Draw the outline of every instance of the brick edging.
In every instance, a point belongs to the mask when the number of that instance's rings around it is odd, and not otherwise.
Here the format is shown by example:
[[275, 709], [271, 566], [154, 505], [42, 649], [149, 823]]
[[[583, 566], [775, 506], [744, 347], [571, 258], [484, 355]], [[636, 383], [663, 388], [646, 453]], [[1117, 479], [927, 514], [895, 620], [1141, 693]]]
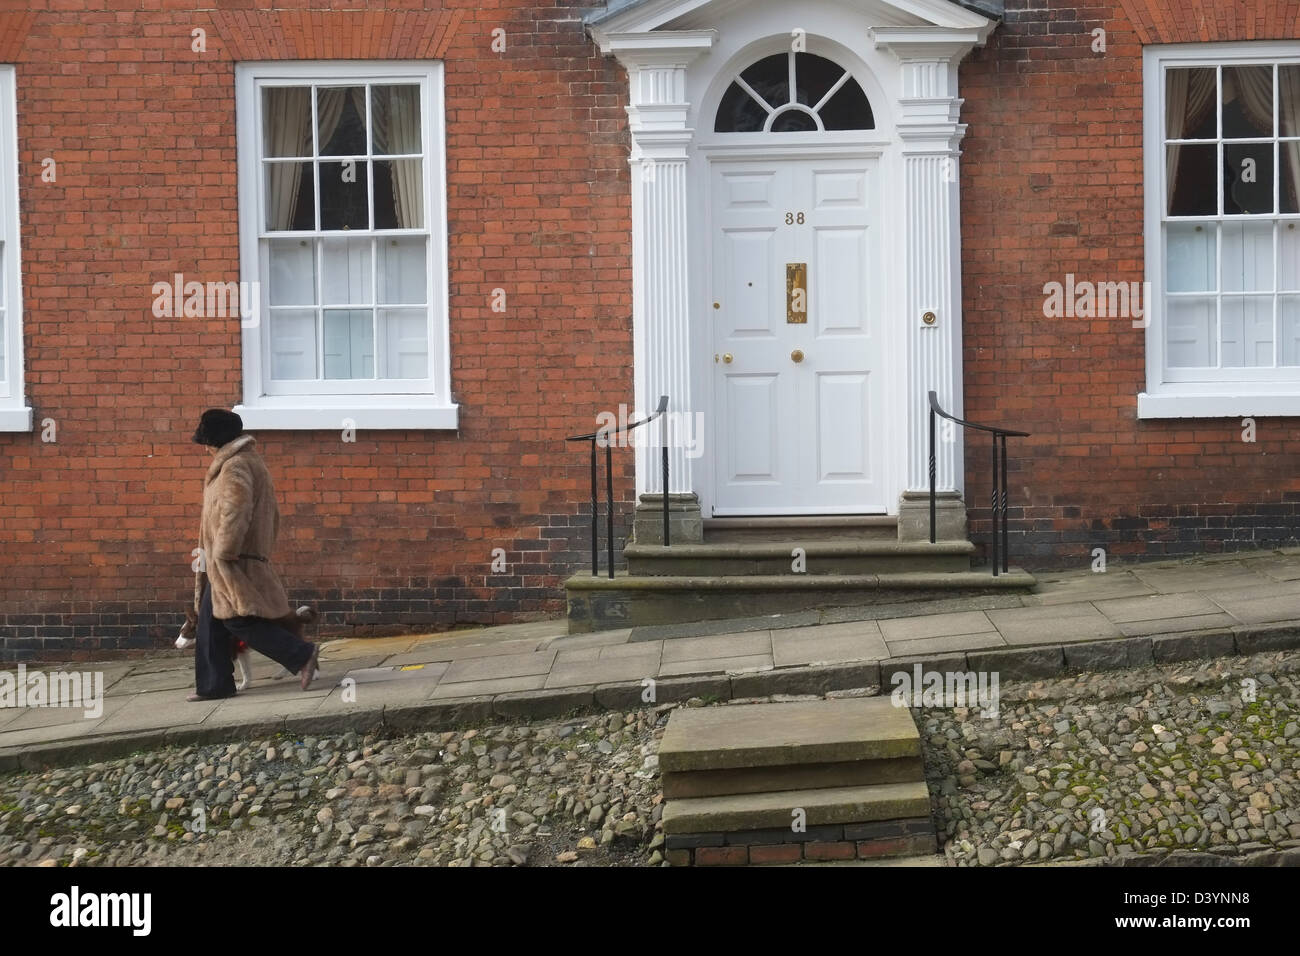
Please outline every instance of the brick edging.
[[[1300, 621], [1092, 641], [909, 656], [877, 661], [783, 668], [746, 674], [709, 674], [656, 680], [654, 705], [683, 702], [695, 696], [725, 700], [781, 694], [823, 694], [833, 691], [874, 689], [877, 695], [887, 688], [889, 675], [921, 665], [923, 670], [958, 671], [998, 671], [1001, 680], [1035, 680], [1075, 673], [1121, 669], [1300, 648]], [[444, 727], [481, 725], [497, 719], [523, 720], [564, 717], [594, 711], [635, 709], [647, 706], [640, 680], [565, 688], [517, 692], [358, 709], [332, 714], [253, 719], [205, 727], [149, 730], [0, 749], [0, 773], [41, 770], [71, 763], [109, 759], [156, 747], [214, 744], [277, 734], [395, 731], [409, 733]]]

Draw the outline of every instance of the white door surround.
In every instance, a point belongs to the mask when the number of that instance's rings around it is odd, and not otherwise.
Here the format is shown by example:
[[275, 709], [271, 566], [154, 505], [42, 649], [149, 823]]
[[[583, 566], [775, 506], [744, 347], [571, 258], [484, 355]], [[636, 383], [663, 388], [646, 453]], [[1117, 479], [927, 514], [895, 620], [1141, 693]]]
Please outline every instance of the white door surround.
[[[670, 410], [684, 419], [705, 421], [703, 454], [695, 457], [688, 446], [671, 449], [669, 493], [698, 496], [705, 517], [720, 505], [718, 469], [724, 458], [709, 423], [726, 424], [715, 405], [713, 180], [718, 168], [744, 162], [868, 162], [877, 180], [875, 288], [869, 291], [880, 316], [872, 347], [879, 407], [871, 410], [872, 435], [862, 441], [879, 449], [877, 490], [856, 506], [833, 505], [820, 513], [897, 511], [902, 493], [928, 488], [927, 390], [935, 390], [946, 409], [962, 413], [958, 164], [965, 127], [958, 121], [957, 66], [970, 49], [983, 43], [995, 22], [946, 0], [814, 0], [800, 4], [795, 15], [782, 0], [636, 0], [591, 21], [591, 32], [603, 53], [615, 55], [628, 71], [632, 185], [635, 408], [648, 410], [660, 394], [670, 395]], [[870, 100], [874, 130], [714, 133], [717, 108], [737, 75], [759, 59], [793, 49], [826, 58], [850, 72]], [[637, 494], [661, 494], [657, 450], [638, 450]], [[961, 492], [962, 458], [960, 440], [939, 462], [939, 488]], [[764, 513], [808, 513], [796, 503]]]

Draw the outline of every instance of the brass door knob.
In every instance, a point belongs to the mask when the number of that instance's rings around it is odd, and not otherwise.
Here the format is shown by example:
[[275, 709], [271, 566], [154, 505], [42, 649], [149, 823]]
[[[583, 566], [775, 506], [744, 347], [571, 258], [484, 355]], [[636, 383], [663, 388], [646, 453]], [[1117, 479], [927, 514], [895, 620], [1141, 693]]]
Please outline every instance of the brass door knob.
[[802, 362], [805, 356], [803, 351], [799, 349], [795, 349], [791, 354], [791, 359], [797, 364]]
[[724, 363], [729, 364], [733, 362], [733, 355], [730, 353], [724, 353], [723, 358]]

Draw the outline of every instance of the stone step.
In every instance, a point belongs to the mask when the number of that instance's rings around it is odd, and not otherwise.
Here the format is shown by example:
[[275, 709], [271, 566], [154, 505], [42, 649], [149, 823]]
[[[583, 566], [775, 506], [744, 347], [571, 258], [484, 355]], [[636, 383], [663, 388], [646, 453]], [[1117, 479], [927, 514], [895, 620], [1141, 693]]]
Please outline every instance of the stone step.
[[1010, 572], [994, 578], [988, 570], [938, 573], [910, 572], [846, 575], [631, 575], [623, 572], [612, 578], [579, 573], [565, 581], [570, 634], [644, 626], [754, 617], [814, 609], [923, 601], [939, 597], [975, 596], [1010, 591], [1029, 591], [1037, 584], [1033, 576], [1014, 567]]
[[792, 535], [784, 539], [676, 544], [671, 546], [627, 544], [624, 551], [630, 575], [652, 576], [813, 576], [916, 572], [942, 573], [968, 571], [975, 546], [968, 541], [926, 542], [900, 542], [895, 539], [809, 539]]
[[880, 515], [876, 516], [792, 516], [723, 518], [705, 519], [703, 523], [703, 534], [705, 543], [811, 539], [826, 540], [897, 540], [897, 517]]
[[665, 856], [671, 865], [752, 865], [873, 859], [935, 853], [937, 846], [922, 758], [920, 735], [909, 709], [894, 706], [889, 698], [874, 697], [677, 709], [672, 713], [658, 750], [665, 795], [663, 821]]
[[745, 842], [751, 845], [766, 839], [758, 831], [769, 831], [772, 842], [782, 842], [786, 833], [791, 833], [797, 810], [803, 810], [802, 819], [814, 841], [831, 843], [859, 839], [855, 833], [835, 832], [835, 828], [856, 828], [883, 821], [928, 820], [930, 812], [929, 790], [923, 781], [689, 798], [666, 801], [662, 819], [666, 841], [672, 850], [681, 845], [667, 837], [746, 833]]
[[924, 779], [923, 758], [915, 757], [762, 767], [676, 772], [662, 772], [661, 781], [664, 797], [670, 799], [727, 795], [786, 790], [820, 789], [839, 786], [860, 786], [889, 783], [901, 783]]
[[672, 715], [659, 746], [659, 768], [664, 773], [787, 767], [917, 757], [921, 754], [919, 733], [908, 707], [895, 707], [888, 696], [761, 704], [737, 704], [714, 707], [677, 709]]

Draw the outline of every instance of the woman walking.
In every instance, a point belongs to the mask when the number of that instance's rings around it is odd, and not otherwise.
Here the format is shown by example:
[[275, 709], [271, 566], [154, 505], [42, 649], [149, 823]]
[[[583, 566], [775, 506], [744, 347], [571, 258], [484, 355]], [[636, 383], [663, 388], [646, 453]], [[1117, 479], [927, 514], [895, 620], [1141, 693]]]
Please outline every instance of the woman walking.
[[188, 700], [205, 700], [229, 697], [236, 693], [233, 664], [234, 641], [239, 640], [300, 676], [302, 690], [307, 690], [316, 672], [318, 648], [275, 623], [290, 614], [286, 593], [269, 560], [278, 531], [279, 519], [271, 477], [251, 435], [243, 434], [243, 423], [238, 414], [220, 408], [204, 411], [192, 441], [210, 447], [214, 457], [205, 477], [200, 532], [200, 562], [195, 583], [195, 609], [198, 616], [195, 664], [196, 691]]

